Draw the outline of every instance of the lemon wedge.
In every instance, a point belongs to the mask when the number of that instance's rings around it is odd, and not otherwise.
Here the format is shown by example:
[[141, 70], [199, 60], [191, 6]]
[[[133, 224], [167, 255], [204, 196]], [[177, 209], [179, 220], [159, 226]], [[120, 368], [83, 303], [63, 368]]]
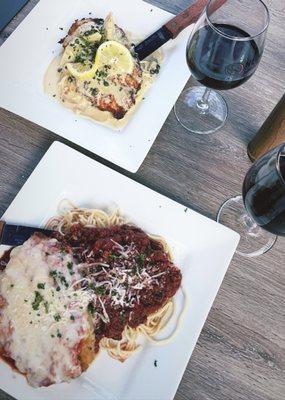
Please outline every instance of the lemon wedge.
[[97, 42], [101, 40], [102, 36], [99, 32], [95, 32], [95, 33], [85, 36], [84, 37], [87, 41], [93, 43], [93, 42]]
[[84, 81], [92, 79], [96, 73], [97, 67], [96, 68], [94, 63], [91, 67], [91, 68], [81, 64], [82, 63], [67, 63], [66, 66], [70, 74], [80, 80]]
[[82, 51], [82, 47], [84, 46], [84, 42], [81, 39], [77, 38], [68, 44], [64, 51], [61, 61], [61, 65], [63, 65], [69, 62], [73, 62], [76, 56], [79, 55]]
[[129, 50], [122, 44], [116, 41], [110, 40], [112, 41], [107, 41], [100, 45], [97, 51], [94, 65], [96, 70], [99, 70], [105, 67], [107, 64], [110, 68], [111, 73], [116, 74], [124, 73], [129, 74], [127, 73], [132, 73], [134, 66], [134, 61], [132, 56]]

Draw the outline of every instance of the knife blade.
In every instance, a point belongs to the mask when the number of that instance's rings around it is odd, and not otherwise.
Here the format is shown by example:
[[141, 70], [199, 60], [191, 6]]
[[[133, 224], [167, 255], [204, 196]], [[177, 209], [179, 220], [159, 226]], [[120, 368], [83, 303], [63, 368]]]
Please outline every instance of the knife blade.
[[[159, 29], [140, 43], [136, 45], [134, 49], [139, 59], [139, 60], [143, 60], [171, 39], [175, 39], [182, 31], [192, 23], [197, 21], [199, 17], [208, 3], [209, 0], [197, 0], [196, 2], [179, 14], [169, 21]], [[211, 14], [215, 11], [228, 0], [216, 0], [212, 5], [209, 11]]]
[[35, 227], [31, 227], [18, 225], [14, 225], [8, 224], [4, 221], [0, 221], [0, 244], [12, 246], [18, 246], [22, 244], [31, 237], [32, 233], [38, 232], [42, 233], [48, 236], [53, 232], [50, 230]]

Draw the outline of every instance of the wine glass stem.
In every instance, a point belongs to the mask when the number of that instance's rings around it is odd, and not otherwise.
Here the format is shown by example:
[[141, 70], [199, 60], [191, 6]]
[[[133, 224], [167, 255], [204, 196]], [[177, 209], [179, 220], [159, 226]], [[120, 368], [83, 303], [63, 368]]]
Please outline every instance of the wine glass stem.
[[244, 225], [245, 226], [247, 231], [249, 232], [257, 228], [258, 228], [258, 226], [250, 216], [245, 212], [241, 215], [240, 220]]
[[204, 94], [200, 100], [198, 100], [196, 105], [199, 110], [200, 114], [205, 114], [208, 112], [209, 108], [209, 103], [208, 101], [211, 90], [212, 89], [206, 88], [205, 89]]

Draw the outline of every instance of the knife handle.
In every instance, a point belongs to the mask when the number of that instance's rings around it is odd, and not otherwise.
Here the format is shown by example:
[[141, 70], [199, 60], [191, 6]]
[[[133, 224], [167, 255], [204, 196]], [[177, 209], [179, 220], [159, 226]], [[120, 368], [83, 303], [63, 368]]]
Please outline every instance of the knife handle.
[[[192, 23], [196, 22], [200, 16], [207, 4], [208, 4], [209, 0], [197, 0], [195, 3], [179, 14], [164, 25], [168, 30], [171, 34], [173, 39], [177, 37], [179, 33]], [[223, 5], [227, 0], [216, 0], [212, 5], [209, 11], [210, 15], [211, 14]]]
[[0, 221], [0, 244], [2, 243], [2, 239], [4, 228], [6, 223], [4, 221]]
[[192, 23], [197, 21], [198, 18], [207, 4], [209, 0], [199, 0], [189, 7], [165, 24], [165, 27], [171, 32], [172, 36], [173, 39], [177, 37], [179, 33]]

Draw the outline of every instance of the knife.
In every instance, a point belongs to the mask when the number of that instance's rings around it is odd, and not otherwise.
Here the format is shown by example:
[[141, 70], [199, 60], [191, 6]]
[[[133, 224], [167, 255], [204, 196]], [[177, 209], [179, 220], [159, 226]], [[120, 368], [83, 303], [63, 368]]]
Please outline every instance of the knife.
[[48, 236], [53, 232], [50, 230], [40, 228], [32, 227], [17, 225], [12, 225], [8, 224], [3, 221], [0, 221], [0, 244], [12, 246], [18, 246], [24, 243], [33, 233], [38, 232], [42, 233]]
[[[209, 0], [197, 0], [195, 3], [179, 14], [172, 19], [164, 25], [158, 30], [139, 44], [135, 46], [135, 51], [139, 59], [139, 60], [143, 60], [171, 39], [175, 39], [179, 34], [182, 31], [192, 23], [197, 21], [199, 17], [208, 3]], [[223, 5], [227, 0], [216, 0], [211, 6], [209, 13], [211, 14]]]

